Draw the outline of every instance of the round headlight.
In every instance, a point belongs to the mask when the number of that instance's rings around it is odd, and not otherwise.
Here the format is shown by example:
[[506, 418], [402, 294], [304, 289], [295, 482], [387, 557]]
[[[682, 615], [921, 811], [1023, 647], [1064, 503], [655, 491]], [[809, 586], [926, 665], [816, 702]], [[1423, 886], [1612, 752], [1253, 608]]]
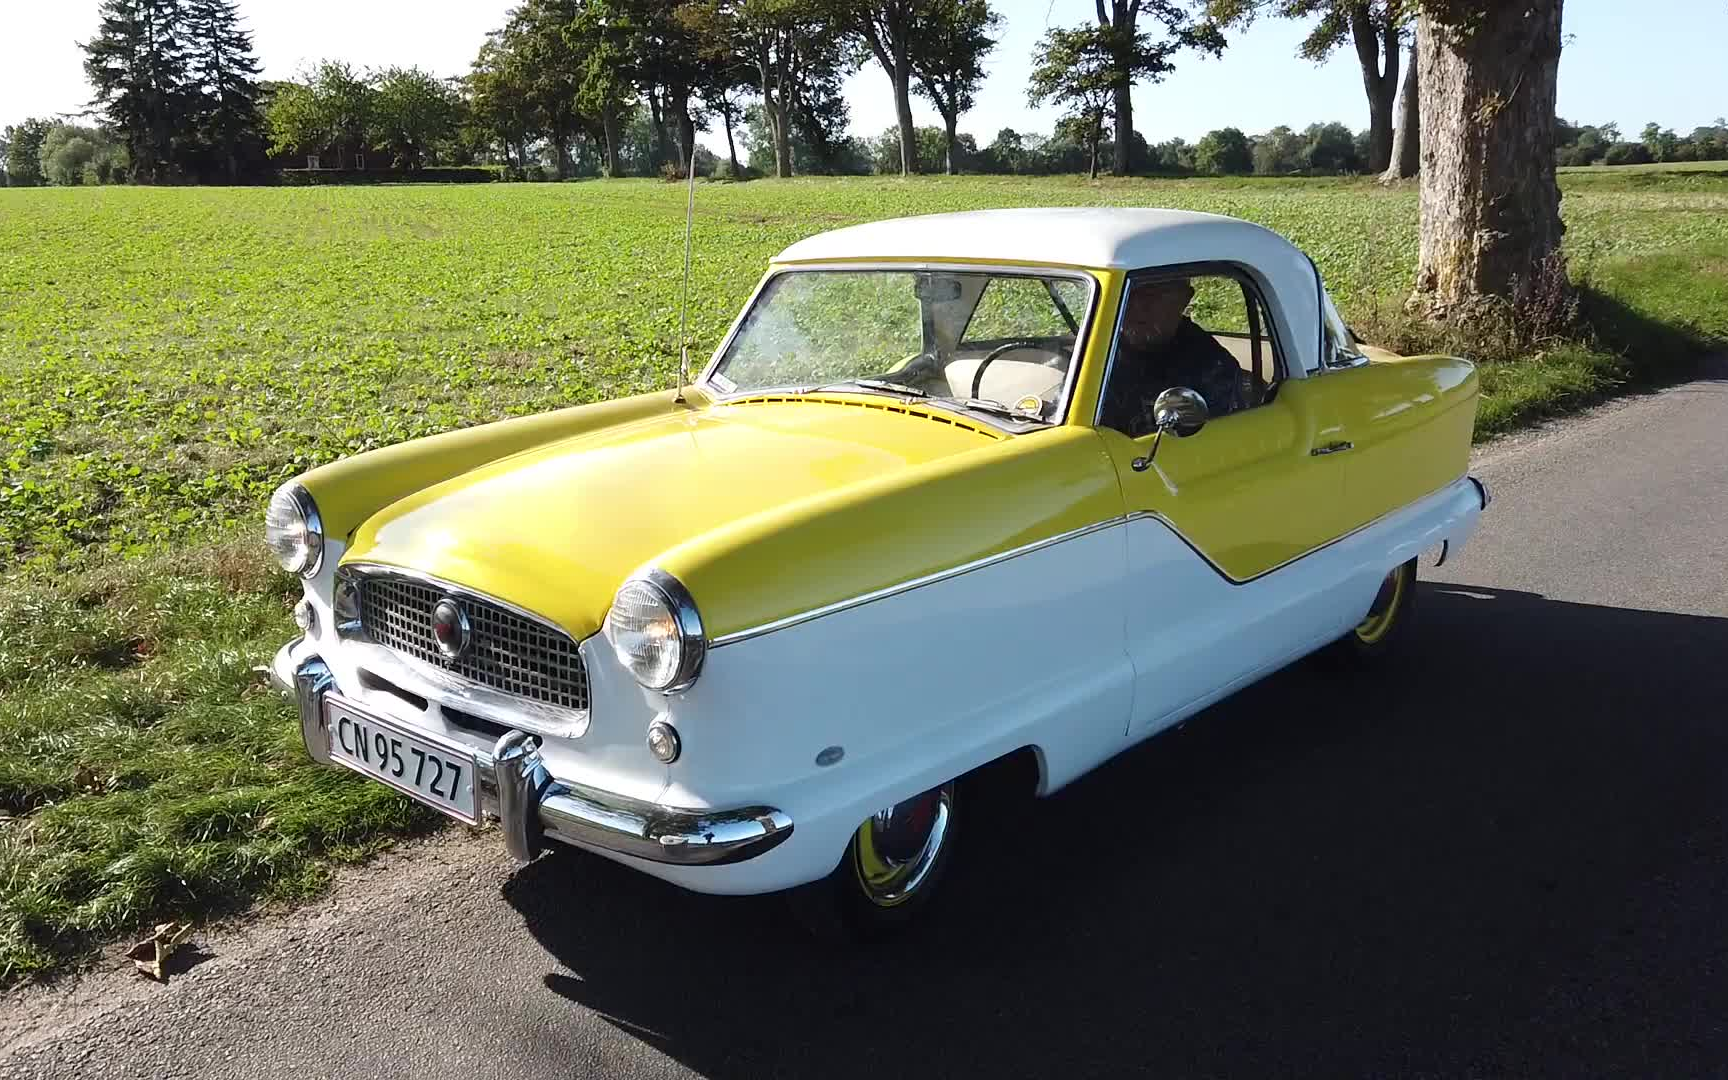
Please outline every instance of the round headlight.
[[311, 497], [298, 483], [290, 481], [276, 490], [269, 502], [265, 519], [265, 542], [285, 570], [306, 577], [314, 575], [320, 566], [323, 550], [322, 526], [316, 506]]
[[684, 689], [696, 679], [707, 647], [693, 600], [678, 581], [662, 571], [653, 571], [648, 576], [628, 580], [618, 591], [605, 621], [605, 634], [621, 664], [646, 688], [658, 691]]

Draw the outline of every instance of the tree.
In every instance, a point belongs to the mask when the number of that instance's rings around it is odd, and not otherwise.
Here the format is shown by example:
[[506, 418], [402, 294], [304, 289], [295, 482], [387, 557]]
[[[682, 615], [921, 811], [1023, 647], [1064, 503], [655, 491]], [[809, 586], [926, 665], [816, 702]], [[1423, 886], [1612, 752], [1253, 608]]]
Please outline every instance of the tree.
[[105, 133], [93, 127], [69, 124], [57, 124], [49, 129], [41, 141], [38, 155], [41, 174], [50, 183], [57, 186], [75, 186], [113, 183], [121, 180], [125, 167], [124, 151]]
[[1252, 139], [1253, 172], [1260, 175], [1278, 175], [1296, 171], [1302, 167], [1302, 159], [1305, 148], [1302, 138], [1288, 127], [1282, 125]]
[[235, 0], [184, 0], [189, 85], [201, 142], [216, 155], [230, 184], [240, 181], [242, 158], [255, 159], [262, 143], [258, 76], [260, 69], [249, 33], [241, 26]]
[[1381, 178], [1383, 184], [1416, 177], [1420, 167], [1420, 123], [1418, 42], [1412, 40], [1411, 52], [1399, 98], [1399, 115], [1387, 166]]
[[331, 152], [338, 168], [347, 167], [368, 144], [373, 122], [374, 91], [370, 81], [343, 62], [324, 60], [302, 77], [304, 81], [282, 85], [272, 97], [266, 112], [266, 124], [272, 140], [271, 154]]
[[505, 161], [524, 168], [527, 163], [527, 144], [535, 124], [531, 89], [521, 68], [520, 57], [514, 47], [511, 26], [490, 32], [472, 64], [466, 82], [471, 121], [487, 141], [495, 140], [503, 145]]
[[[685, 5], [681, 17], [696, 31], [705, 51], [710, 57], [731, 56], [749, 67], [762, 94], [759, 116], [772, 148], [775, 176], [790, 177], [793, 171], [792, 134], [795, 86], [807, 50], [803, 14], [798, 0], [701, 0]], [[752, 167], [761, 168], [752, 149], [750, 153]]]
[[1321, 174], [1335, 174], [1359, 171], [1362, 165], [1357, 153], [1355, 139], [1350, 130], [1341, 123], [1311, 125], [1305, 133], [1305, 145], [1302, 157], [1303, 168], [1311, 172]]
[[1570, 293], [1560, 248], [1563, 233], [1553, 153], [1531, 151], [1554, 146], [1557, 72], [1562, 48], [1562, 0], [1531, 0], [1509, 5], [1493, 0], [1421, 0], [1420, 40], [1422, 140], [1420, 257], [1412, 306], [1437, 320], [1467, 318], [1491, 298], [1521, 312], [1538, 296], [1552, 298]]
[[1409, 16], [1405, 0], [1206, 0], [1206, 11], [1222, 25], [1246, 25], [1262, 12], [1291, 19], [1318, 16], [1316, 26], [1299, 48], [1300, 56], [1318, 63], [1325, 60], [1348, 39], [1354, 46], [1370, 109], [1370, 170], [1377, 172], [1387, 169], [1394, 139], [1393, 110], [1399, 83], [1402, 38]]
[[[1120, 176], [1132, 173], [1131, 149], [1133, 132], [1131, 88], [1138, 81], [1159, 82], [1174, 67], [1173, 56], [1183, 48], [1194, 48], [1217, 55], [1226, 45], [1216, 21], [1197, 22], [1181, 0], [1094, 0], [1101, 41], [1109, 57], [1112, 97], [1110, 111], [1115, 123], [1115, 144], [1124, 149], [1117, 153], [1112, 172]], [[1163, 27], [1167, 37], [1155, 42], [1139, 29], [1141, 16], [1149, 16]]]
[[1252, 149], [1246, 136], [1238, 128], [1229, 127], [1210, 132], [1197, 143], [1194, 152], [1195, 165], [1201, 171], [1217, 175], [1236, 175], [1250, 173], [1254, 167]]
[[917, 93], [931, 101], [944, 121], [946, 172], [957, 174], [958, 118], [973, 107], [984, 76], [982, 59], [997, 46], [994, 35], [1002, 23], [985, 0], [934, 0], [929, 29], [915, 44], [911, 60]]
[[449, 89], [441, 80], [418, 68], [390, 67], [374, 76], [368, 131], [370, 145], [392, 154], [394, 167], [411, 170], [420, 168], [430, 147], [450, 136], [454, 128], [455, 100]]
[[156, 183], [168, 179], [174, 162], [174, 134], [189, 130], [192, 99], [188, 91], [189, 70], [184, 13], [180, 0], [102, 0], [99, 8], [100, 20], [96, 36], [83, 45], [85, 71], [109, 123], [121, 133], [129, 152], [135, 179]]
[[48, 119], [29, 118], [16, 125], [5, 127], [4, 134], [6, 143], [5, 164], [8, 185], [15, 187], [31, 187], [41, 185], [44, 181], [40, 163], [40, 153], [43, 142], [53, 125]]
[[914, 42], [928, 36], [932, 29], [931, 4], [924, 0], [850, 0], [842, 6], [842, 18], [847, 29], [861, 40], [888, 76], [892, 87], [895, 113], [899, 135], [901, 171], [903, 175], [917, 172], [916, 140], [910, 102]]
[[1028, 101], [1035, 107], [1049, 101], [1063, 108], [1062, 118], [1081, 127], [1088, 152], [1088, 176], [1093, 179], [1097, 177], [1103, 124], [1119, 101], [1116, 91], [1119, 73], [1109, 30], [1085, 25], [1075, 29], [1051, 28], [1033, 52], [1034, 67], [1028, 84]]

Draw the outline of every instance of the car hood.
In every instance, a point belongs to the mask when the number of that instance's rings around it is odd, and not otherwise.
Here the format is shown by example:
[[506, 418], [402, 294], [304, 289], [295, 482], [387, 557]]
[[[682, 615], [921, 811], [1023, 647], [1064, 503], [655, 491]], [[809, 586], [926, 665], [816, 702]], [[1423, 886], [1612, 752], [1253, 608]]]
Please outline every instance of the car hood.
[[873, 397], [770, 398], [668, 413], [560, 440], [473, 469], [397, 501], [371, 516], [357, 528], [343, 561], [378, 563], [420, 571], [509, 601], [558, 624], [579, 639], [597, 631], [617, 588], [628, 575], [674, 546], [743, 519], [952, 455], [987, 447], [1008, 436], [951, 415]]

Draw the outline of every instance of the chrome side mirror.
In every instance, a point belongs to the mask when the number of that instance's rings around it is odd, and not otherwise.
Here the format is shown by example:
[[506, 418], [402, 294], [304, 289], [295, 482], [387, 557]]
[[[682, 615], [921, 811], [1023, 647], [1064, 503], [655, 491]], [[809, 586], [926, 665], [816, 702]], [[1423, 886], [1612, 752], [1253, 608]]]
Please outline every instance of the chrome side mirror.
[[1139, 472], [1149, 468], [1164, 435], [1168, 432], [1179, 438], [1185, 438], [1198, 433], [1209, 420], [1209, 409], [1202, 395], [1190, 388], [1177, 386], [1164, 391], [1154, 400], [1153, 415], [1155, 430], [1154, 439], [1148, 454], [1131, 462], [1132, 470]]
[[1161, 434], [1167, 430], [1178, 437], [1188, 437], [1198, 433], [1209, 420], [1209, 409], [1203, 397], [1196, 390], [1179, 386], [1163, 391], [1154, 402], [1153, 413], [1156, 430]]

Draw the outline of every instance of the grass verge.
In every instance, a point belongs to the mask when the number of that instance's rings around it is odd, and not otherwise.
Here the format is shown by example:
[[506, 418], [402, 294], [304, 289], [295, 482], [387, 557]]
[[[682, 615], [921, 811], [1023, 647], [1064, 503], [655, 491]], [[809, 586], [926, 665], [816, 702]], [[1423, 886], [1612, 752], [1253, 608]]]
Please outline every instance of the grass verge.
[[261, 898], [295, 900], [321, 889], [332, 862], [357, 859], [392, 837], [428, 828], [434, 817], [384, 789], [314, 766], [305, 757], [291, 709], [252, 669], [293, 631], [287, 612], [296, 584], [270, 566], [251, 537], [189, 552], [123, 560], [55, 581], [15, 579], [13, 595], [23, 598], [0, 612], [0, 926], [0, 984], [75, 961], [97, 943], [164, 917], [206, 918]]

